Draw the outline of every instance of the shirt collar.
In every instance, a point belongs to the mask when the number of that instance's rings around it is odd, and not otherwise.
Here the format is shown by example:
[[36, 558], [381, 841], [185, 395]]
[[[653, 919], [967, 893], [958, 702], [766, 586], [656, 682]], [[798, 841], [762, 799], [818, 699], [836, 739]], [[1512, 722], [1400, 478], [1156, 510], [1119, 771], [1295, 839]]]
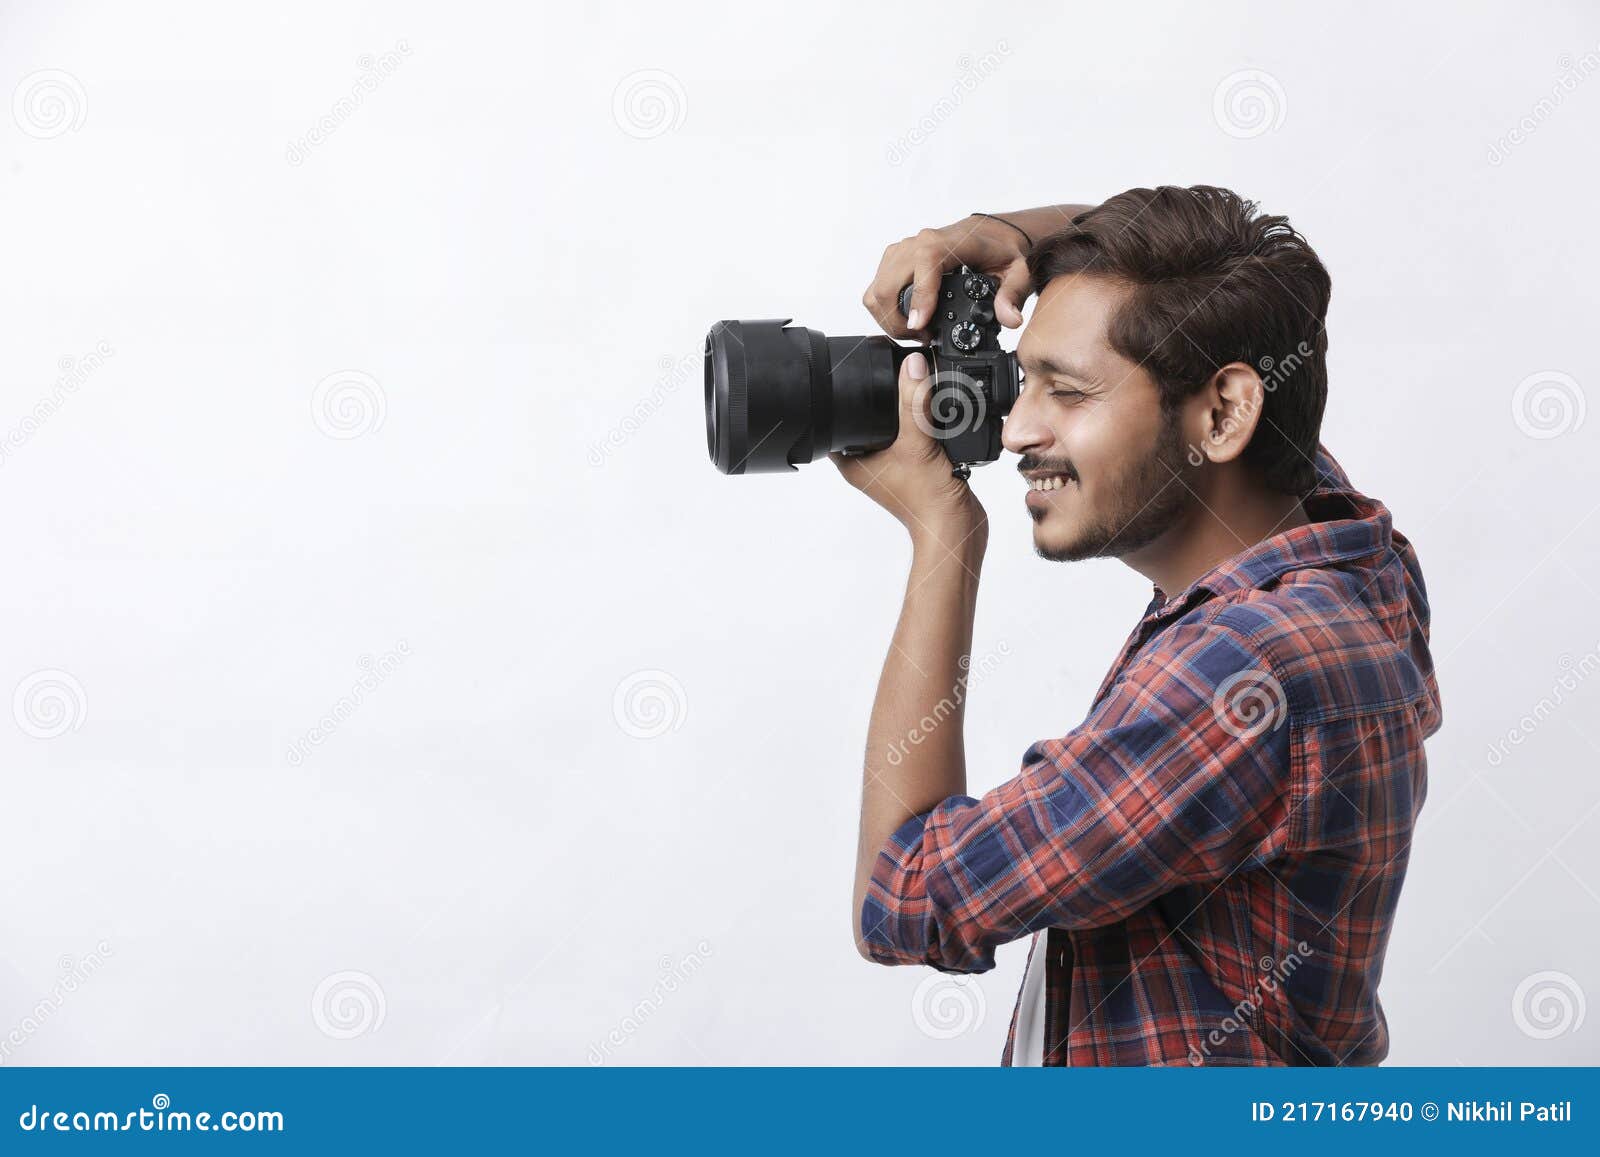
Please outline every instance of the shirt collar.
[[1273, 535], [1227, 559], [1169, 599], [1156, 585], [1144, 617], [1163, 619], [1186, 611], [1206, 598], [1225, 595], [1239, 589], [1265, 589], [1290, 571], [1331, 566], [1362, 558], [1383, 556], [1392, 549], [1392, 521], [1386, 506], [1351, 489], [1323, 488], [1314, 491], [1304, 500], [1309, 522]]

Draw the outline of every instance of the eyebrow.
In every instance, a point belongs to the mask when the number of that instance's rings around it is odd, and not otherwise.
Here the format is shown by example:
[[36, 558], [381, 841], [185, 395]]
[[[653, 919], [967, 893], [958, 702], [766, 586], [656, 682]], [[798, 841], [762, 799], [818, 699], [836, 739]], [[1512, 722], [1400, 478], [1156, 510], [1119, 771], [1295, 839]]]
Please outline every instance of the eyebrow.
[[1031, 374], [1050, 375], [1068, 378], [1090, 384], [1097, 384], [1099, 379], [1085, 370], [1069, 363], [1060, 362], [1046, 355], [1035, 358], [1019, 356], [1018, 360], [1025, 372]]

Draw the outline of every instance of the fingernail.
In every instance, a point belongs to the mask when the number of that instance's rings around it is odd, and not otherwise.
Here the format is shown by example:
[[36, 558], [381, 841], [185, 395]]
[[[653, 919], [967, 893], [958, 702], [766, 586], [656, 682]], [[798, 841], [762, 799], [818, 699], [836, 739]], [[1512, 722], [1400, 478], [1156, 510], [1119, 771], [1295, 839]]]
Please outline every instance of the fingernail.
[[908, 328], [911, 330], [917, 330], [921, 328], [921, 321], [922, 315], [920, 309], [912, 309], [908, 316]]
[[927, 364], [925, 356], [920, 352], [914, 352], [907, 357], [905, 363], [910, 377], [914, 380], [921, 380], [927, 376]]

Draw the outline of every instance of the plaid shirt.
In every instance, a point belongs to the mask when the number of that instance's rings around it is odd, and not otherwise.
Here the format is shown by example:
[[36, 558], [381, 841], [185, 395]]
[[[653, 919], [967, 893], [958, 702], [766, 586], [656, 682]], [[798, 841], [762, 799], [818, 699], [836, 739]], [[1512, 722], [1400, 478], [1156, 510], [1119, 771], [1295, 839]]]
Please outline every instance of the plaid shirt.
[[[1427, 644], [1429, 615], [1418, 559], [1382, 504], [1356, 493], [1325, 449], [1318, 454], [1319, 486], [1305, 502], [1310, 524], [1279, 533], [1231, 558], [1170, 599], [1158, 590], [1097, 694], [1087, 720], [1066, 735], [1032, 744], [1018, 776], [978, 799], [957, 795], [906, 821], [878, 854], [860, 918], [870, 957], [885, 964], [928, 964], [943, 972], [976, 973], [994, 968], [996, 946], [1036, 933], [1030, 953], [1045, 952], [1045, 1065], [1374, 1065], [1388, 1053], [1388, 1033], [1377, 990], [1416, 819], [1427, 790], [1423, 740], [1440, 726], [1438, 692]], [[1018, 1020], [1014, 1011], [1002, 1064], [1011, 1065]]]

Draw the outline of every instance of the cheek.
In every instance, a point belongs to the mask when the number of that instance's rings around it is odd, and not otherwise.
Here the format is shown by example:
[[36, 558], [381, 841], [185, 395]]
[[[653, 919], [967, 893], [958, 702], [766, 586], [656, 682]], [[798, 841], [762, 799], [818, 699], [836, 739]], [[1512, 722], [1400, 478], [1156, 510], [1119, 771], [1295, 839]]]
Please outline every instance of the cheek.
[[1106, 406], [1084, 414], [1064, 436], [1063, 445], [1079, 472], [1080, 482], [1087, 494], [1100, 498], [1109, 498], [1139, 473], [1156, 444], [1159, 418], [1120, 406], [1114, 410]]
[[1086, 487], [1092, 486], [1095, 480], [1114, 470], [1118, 451], [1118, 441], [1113, 435], [1113, 424], [1107, 420], [1103, 411], [1090, 411], [1079, 415], [1061, 430], [1060, 445], [1078, 473], [1080, 484]]

